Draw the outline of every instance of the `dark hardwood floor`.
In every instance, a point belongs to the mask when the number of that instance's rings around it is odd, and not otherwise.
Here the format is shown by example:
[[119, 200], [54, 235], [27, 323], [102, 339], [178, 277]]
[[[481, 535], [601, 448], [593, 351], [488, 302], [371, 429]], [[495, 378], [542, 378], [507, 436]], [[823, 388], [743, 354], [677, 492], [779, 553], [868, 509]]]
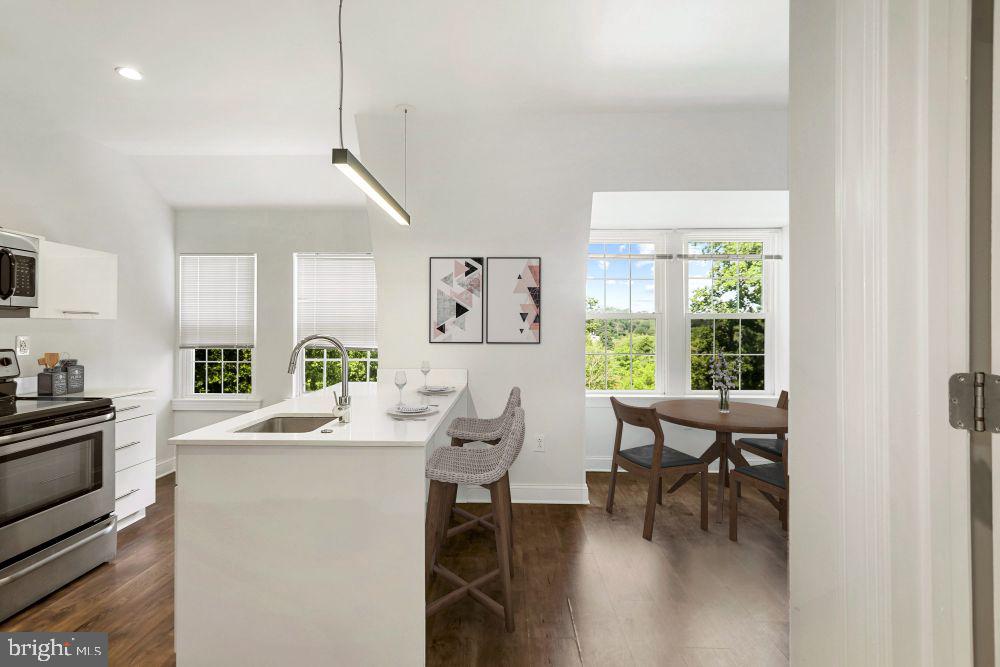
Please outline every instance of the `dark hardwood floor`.
[[[665, 499], [658, 511], [651, 543], [641, 539], [645, 489], [627, 474], [620, 475], [614, 515], [603, 510], [608, 474], [589, 473], [590, 506], [514, 505], [515, 565], [514, 575], [515, 633], [505, 634], [502, 621], [469, 599], [428, 619], [427, 665], [787, 665], [787, 541], [772, 507], [749, 491], [742, 500], [739, 544], [727, 540], [727, 525], [711, 522], [708, 534], [699, 530], [697, 484], [690, 484]], [[146, 519], [120, 532], [118, 559], [95, 570], [0, 625], [1, 631], [109, 631], [111, 665], [173, 665], [173, 476], [157, 481], [157, 503], [149, 508]], [[447, 545], [441, 562], [463, 576], [492, 569], [492, 539], [480, 531], [455, 536]], [[434, 592], [449, 590], [446, 583], [437, 581]]]

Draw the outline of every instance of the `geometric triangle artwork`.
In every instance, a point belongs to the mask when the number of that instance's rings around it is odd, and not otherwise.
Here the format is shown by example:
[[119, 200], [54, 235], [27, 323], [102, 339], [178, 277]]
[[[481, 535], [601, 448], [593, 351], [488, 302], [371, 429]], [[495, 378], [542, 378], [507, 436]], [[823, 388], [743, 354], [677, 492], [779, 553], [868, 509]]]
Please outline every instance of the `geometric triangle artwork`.
[[430, 313], [430, 342], [482, 342], [484, 273], [482, 257], [458, 257], [430, 258]]

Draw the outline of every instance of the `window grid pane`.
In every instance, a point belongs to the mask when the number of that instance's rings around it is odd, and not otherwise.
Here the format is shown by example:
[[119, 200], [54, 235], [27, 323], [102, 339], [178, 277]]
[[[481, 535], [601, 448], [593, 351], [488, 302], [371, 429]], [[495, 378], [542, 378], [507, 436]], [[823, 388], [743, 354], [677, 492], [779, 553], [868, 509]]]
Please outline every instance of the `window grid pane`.
[[234, 394], [247, 395], [252, 393], [252, 348], [197, 348], [193, 350], [192, 394]]

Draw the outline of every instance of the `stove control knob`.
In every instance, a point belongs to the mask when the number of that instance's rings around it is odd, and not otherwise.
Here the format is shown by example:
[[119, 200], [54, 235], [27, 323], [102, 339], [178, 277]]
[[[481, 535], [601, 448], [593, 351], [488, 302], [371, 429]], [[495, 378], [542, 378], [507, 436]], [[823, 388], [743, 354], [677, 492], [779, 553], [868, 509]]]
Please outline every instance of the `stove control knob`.
[[4, 357], [0, 357], [0, 366], [4, 366], [4, 367], [12, 365], [12, 361], [9, 357], [3, 356]]

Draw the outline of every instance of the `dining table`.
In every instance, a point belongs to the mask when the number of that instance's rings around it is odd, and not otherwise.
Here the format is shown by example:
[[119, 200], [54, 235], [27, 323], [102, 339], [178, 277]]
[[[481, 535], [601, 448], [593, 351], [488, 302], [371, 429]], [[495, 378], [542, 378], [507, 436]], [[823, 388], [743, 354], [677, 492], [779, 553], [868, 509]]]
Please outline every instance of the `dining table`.
[[[714, 442], [698, 457], [705, 462], [719, 461], [716, 522], [722, 522], [725, 503], [725, 490], [728, 485], [729, 467], [727, 462], [732, 461], [735, 466], [748, 466], [748, 462], [733, 441], [733, 434], [770, 434], [783, 437], [788, 431], [787, 409], [762, 404], [731, 400], [728, 412], [721, 412], [718, 399], [683, 398], [665, 400], [653, 404], [661, 421], [691, 428], [715, 432]], [[668, 489], [668, 493], [673, 493], [693, 478], [695, 474], [684, 474]], [[777, 500], [769, 497], [769, 501], [777, 507]]]

